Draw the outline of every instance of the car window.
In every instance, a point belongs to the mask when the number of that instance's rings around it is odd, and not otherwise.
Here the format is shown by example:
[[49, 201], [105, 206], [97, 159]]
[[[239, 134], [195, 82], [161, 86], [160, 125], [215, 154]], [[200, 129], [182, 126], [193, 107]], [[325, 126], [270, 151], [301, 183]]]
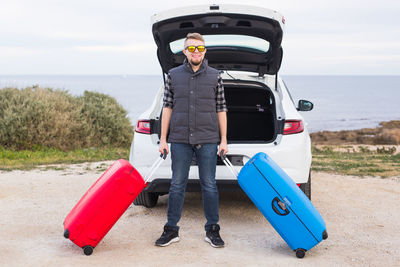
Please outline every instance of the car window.
[[[264, 53], [268, 51], [270, 46], [269, 42], [263, 39], [257, 37], [244, 35], [237, 35], [221, 34], [216, 35], [202, 35], [205, 41], [206, 47], [225, 47], [242, 48], [256, 50], [257, 52]], [[184, 45], [185, 38], [171, 42], [169, 45], [172, 52], [176, 54], [181, 53]]]

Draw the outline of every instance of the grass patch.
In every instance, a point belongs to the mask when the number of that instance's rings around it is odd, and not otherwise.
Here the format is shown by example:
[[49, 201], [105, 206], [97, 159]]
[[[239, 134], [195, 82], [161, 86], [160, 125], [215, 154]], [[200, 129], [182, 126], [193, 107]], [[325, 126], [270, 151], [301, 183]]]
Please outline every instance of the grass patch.
[[[121, 158], [128, 159], [129, 155], [129, 148], [106, 148], [108, 147], [98, 148], [79, 149], [68, 151], [64, 151], [53, 148], [42, 148], [31, 150], [24, 150], [18, 151], [6, 149], [0, 147], [0, 170], [9, 170], [20, 169], [27, 170], [35, 168], [40, 165], [61, 164], [73, 164], [87, 162], [91, 162], [107, 160], [116, 160]], [[51, 167], [51, 169], [64, 169], [61, 167]], [[107, 169], [104, 165], [103, 169]]]
[[392, 154], [397, 150], [392, 148], [378, 148], [374, 151], [360, 145], [357, 150], [344, 146], [329, 146], [317, 147], [313, 146], [312, 149], [313, 157], [312, 166], [312, 170], [319, 171], [342, 174], [345, 175], [368, 176], [382, 176], [380, 177], [396, 176], [400, 176], [400, 154]]

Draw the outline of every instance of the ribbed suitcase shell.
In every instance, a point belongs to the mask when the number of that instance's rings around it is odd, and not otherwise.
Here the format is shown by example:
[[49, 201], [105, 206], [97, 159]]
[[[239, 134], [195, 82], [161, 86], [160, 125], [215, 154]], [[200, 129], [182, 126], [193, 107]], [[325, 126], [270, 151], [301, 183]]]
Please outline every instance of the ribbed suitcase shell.
[[[245, 164], [238, 176], [238, 182], [241, 187], [275, 229], [293, 250], [302, 249], [307, 251], [322, 241], [324, 234], [324, 230], [326, 236], [326, 227], [323, 219], [311, 202], [286, 173], [268, 156], [264, 153], [258, 153]], [[279, 201], [283, 202], [286, 207], [286, 212], [276, 203]], [[289, 213], [284, 215], [287, 211]]]
[[64, 230], [68, 230], [70, 240], [80, 247], [90, 246], [95, 247], [102, 239], [142, 191], [146, 185], [140, 173], [126, 160], [120, 159], [113, 164], [89, 189], [66, 217], [64, 223]]

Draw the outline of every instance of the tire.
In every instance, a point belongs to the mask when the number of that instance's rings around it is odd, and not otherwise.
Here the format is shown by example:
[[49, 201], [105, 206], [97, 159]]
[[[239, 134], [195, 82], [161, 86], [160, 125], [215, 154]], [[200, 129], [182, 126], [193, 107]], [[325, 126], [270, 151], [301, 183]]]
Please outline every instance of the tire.
[[300, 188], [309, 199], [311, 200], [311, 173], [310, 171], [309, 177], [307, 183], [300, 184]]
[[137, 206], [144, 206], [147, 208], [151, 208], [157, 205], [159, 195], [157, 193], [149, 192], [141, 192], [134, 201], [133, 204]]

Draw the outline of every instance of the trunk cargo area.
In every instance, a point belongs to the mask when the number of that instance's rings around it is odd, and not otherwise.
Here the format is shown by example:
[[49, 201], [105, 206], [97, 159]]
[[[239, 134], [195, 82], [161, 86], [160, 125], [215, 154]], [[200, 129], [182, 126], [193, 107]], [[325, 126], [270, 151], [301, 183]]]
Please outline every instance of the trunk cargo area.
[[274, 96], [270, 89], [265, 84], [253, 81], [236, 80], [226, 80], [224, 83], [224, 87], [225, 95], [228, 111], [227, 113], [228, 127], [227, 135], [228, 143], [266, 143], [274, 141], [276, 138], [277, 126], [275, 102]]

